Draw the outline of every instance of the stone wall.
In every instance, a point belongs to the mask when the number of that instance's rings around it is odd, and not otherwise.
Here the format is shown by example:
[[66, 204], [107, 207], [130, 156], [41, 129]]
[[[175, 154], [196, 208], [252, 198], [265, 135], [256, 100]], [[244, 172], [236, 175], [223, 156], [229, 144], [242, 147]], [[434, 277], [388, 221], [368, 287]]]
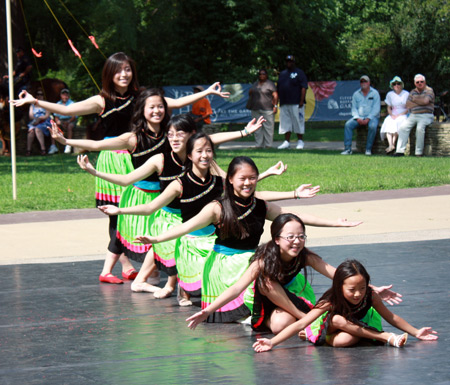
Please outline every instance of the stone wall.
[[[426, 156], [450, 156], [450, 123], [434, 122], [426, 129], [425, 137], [424, 154]], [[356, 147], [358, 152], [364, 153], [367, 139], [367, 128], [358, 126], [356, 134]], [[377, 133], [372, 150], [372, 154], [386, 154], [385, 149], [388, 145], [387, 140], [381, 142], [380, 133], [381, 124], [377, 129]], [[405, 153], [407, 155], [414, 155], [415, 145], [415, 127], [411, 131], [407, 147]]]

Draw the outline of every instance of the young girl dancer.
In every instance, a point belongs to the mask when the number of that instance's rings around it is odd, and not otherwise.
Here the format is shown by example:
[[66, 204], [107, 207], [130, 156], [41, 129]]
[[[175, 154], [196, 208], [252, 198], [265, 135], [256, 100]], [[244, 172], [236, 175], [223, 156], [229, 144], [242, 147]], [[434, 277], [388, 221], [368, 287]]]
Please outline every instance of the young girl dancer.
[[[111, 206], [98, 207], [108, 215], [130, 214], [152, 215], [157, 209], [164, 208], [152, 224], [151, 234], [163, 234], [176, 222], [188, 220], [194, 216], [208, 203], [219, 197], [223, 191], [223, 178], [211, 174], [210, 169], [213, 164], [213, 142], [205, 133], [194, 134], [188, 141], [183, 158], [187, 163], [185, 171], [164, 189], [161, 195], [149, 204], [134, 207], [118, 208]], [[184, 237], [178, 241], [167, 242], [155, 247], [155, 259], [166, 266], [161, 266], [169, 275], [169, 279], [164, 289], [165, 293], [156, 292], [158, 298], [169, 296], [176, 286], [174, 279], [177, 269], [180, 286], [190, 294], [199, 294], [202, 268], [206, 256], [211, 252], [215, 237], [214, 228], [210, 227]], [[138, 291], [155, 292], [158, 288], [146, 283], [146, 276], [140, 273], [132, 285], [132, 291]], [[187, 139], [184, 135], [180, 135], [175, 132], [171, 132], [172, 126], [169, 130], [169, 141], [174, 145], [185, 143]], [[279, 174], [285, 169], [278, 164], [269, 169], [261, 177], [273, 174]], [[246, 129], [251, 132], [263, 122], [260, 118], [256, 123], [250, 122]], [[303, 192], [304, 187], [298, 193], [305, 197], [316, 193], [314, 189]], [[141, 270], [145, 270], [149, 274], [147, 259]], [[180, 304], [186, 306], [192, 304], [179, 298]], [[173, 213], [175, 209], [180, 209], [181, 218]], [[174, 271], [167, 271], [168, 266], [174, 267]], [[199, 153], [204, 153], [204, 156], [195, 156]], [[288, 196], [293, 196], [292, 191]], [[165, 220], [170, 217], [174, 219]]]
[[[273, 220], [283, 211], [280, 207], [274, 204], [255, 197], [255, 192], [258, 176], [258, 169], [250, 158], [241, 156], [233, 159], [229, 166], [225, 182], [224, 196], [203, 208], [201, 212], [190, 220], [164, 234], [153, 237], [143, 236], [137, 237], [137, 241], [145, 243], [152, 243], [163, 242], [210, 225], [214, 224], [217, 237], [215, 241], [214, 248], [204, 265], [201, 287], [202, 303], [202, 308], [206, 308], [210, 304], [222, 293], [239, 279], [245, 271], [262, 235], [265, 219]], [[208, 322], [231, 322], [249, 315], [248, 309], [243, 302], [243, 293], [235, 300], [208, 316]], [[336, 226], [335, 222], [320, 219], [309, 215], [306, 221], [309, 225], [321, 226], [331, 223]], [[347, 222], [347, 226], [355, 226], [361, 222]], [[203, 156], [200, 152], [193, 156]]]
[[[306, 269], [307, 265], [330, 279], [334, 276], [335, 268], [322, 260], [319, 256], [308, 249], [304, 246], [306, 241], [305, 227], [301, 219], [293, 214], [280, 214], [271, 224], [271, 240], [266, 244], [259, 246], [255, 253], [250, 260], [250, 265], [240, 279], [223, 293], [209, 306], [187, 319], [190, 328], [195, 329], [197, 325], [218, 309], [223, 307], [245, 291], [244, 300], [252, 315], [251, 325], [256, 330], [267, 328], [276, 334], [308, 313], [315, 303], [315, 295], [307, 279]], [[373, 288], [386, 294], [388, 300], [400, 300], [395, 293], [391, 292], [386, 288]], [[303, 269], [304, 275], [300, 274]]]
[[[269, 350], [283, 341], [302, 331], [306, 327], [305, 333], [308, 340], [316, 345], [328, 344], [335, 347], [346, 347], [354, 345], [363, 338], [378, 341], [396, 347], [401, 347], [405, 345], [409, 333], [419, 339], [429, 341], [438, 339], [437, 332], [428, 327], [417, 329], [412, 326], [402, 318], [389, 311], [382, 302], [380, 297], [369, 287], [370, 277], [363, 265], [355, 260], [348, 260], [339, 265], [335, 273], [332, 286], [322, 297], [314, 308], [305, 317], [289, 326], [272, 339], [258, 339], [253, 346], [256, 352], [263, 352]], [[399, 335], [382, 331], [381, 324], [381, 317], [394, 326], [406, 333]]]
[[[178, 176], [183, 172], [183, 165], [186, 159], [186, 144], [188, 140], [195, 131], [195, 123], [189, 115], [183, 114], [171, 118], [167, 125], [169, 127], [167, 137], [171, 147], [171, 151], [167, 151], [153, 156], [143, 164], [127, 175], [118, 175], [102, 173], [95, 170], [86, 156], [78, 156], [79, 166], [93, 175], [123, 186], [129, 185], [150, 177], [158, 177], [161, 193]], [[152, 257], [145, 257], [144, 263], [131, 287], [133, 291], [145, 291], [154, 292], [156, 298], [163, 298], [169, 295], [173, 291], [176, 281], [176, 270], [173, 255], [174, 241], [173, 245], [165, 244], [157, 245], [154, 249], [155, 257], [158, 267], [169, 275], [169, 279], [164, 289], [151, 285], [145, 284], [154, 266]], [[140, 228], [137, 224], [133, 224], [134, 231], [147, 232], [164, 231], [175, 223], [181, 223], [179, 206], [179, 202], [170, 202], [162, 211], [158, 211], [151, 222], [151, 228]], [[219, 143], [253, 133], [261, 126], [262, 118], [255, 123], [253, 119], [242, 132], [233, 132], [216, 134], [212, 137]], [[134, 208], [127, 208], [121, 203], [119, 209], [114, 206], [99, 206], [110, 215], [116, 215], [131, 212]], [[147, 217], [137, 217], [139, 222], [146, 223], [155, 210], [150, 213], [146, 211]], [[270, 171], [278, 174], [282, 171], [280, 167]], [[121, 220], [130, 216], [119, 216]], [[158, 209], [164, 206], [160, 205]]]
[[[98, 114], [105, 133], [105, 138], [117, 137], [124, 133], [128, 132], [135, 101], [139, 88], [135, 64], [133, 60], [122, 52], [111, 55], [106, 61], [102, 73], [102, 89], [100, 94], [79, 102], [66, 106], [44, 101], [39, 101], [30, 94], [24, 91], [19, 95], [20, 99], [12, 101], [13, 105], [20, 106], [29, 103], [40, 106], [51, 112], [69, 116], [77, 116], [93, 114]], [[122, 275], [126, 278], [134, 278], [137, 273], [128, 259], [122, 255], [123, 247], [116, 239], [117, 227], [117, 217], [110, 217], [109, 229], [110, 239], [103, 269], [100, 275], [100, 280], [112, 283], [122, 283], [121, 280], [111, 274], [113, 268], [119, 257], [122, 264]], [[130, 154], [121, 148], [97, 149], [99, 150], [114, 150], [101, 152], [97, 161], [97, 169], [102, 172], [118, 174], [125, 174], [133, 170]], [[108, 204], [118, 205], [123, 188], [98, 178], [96, 182], [96, 195], [97, 205]], [[192, 103], [210, 94], [214, 94], [224, 97], [228, 97], [228, 93], [221, 92], [220, 83], [215, 83], [203, 92], [177, 99], [165, 98], [169, 108], [179, 108]], [[81, 143], [75, 140], [64, 140], [60, 143], [71, 146], [76, 145], [81, 147]]]

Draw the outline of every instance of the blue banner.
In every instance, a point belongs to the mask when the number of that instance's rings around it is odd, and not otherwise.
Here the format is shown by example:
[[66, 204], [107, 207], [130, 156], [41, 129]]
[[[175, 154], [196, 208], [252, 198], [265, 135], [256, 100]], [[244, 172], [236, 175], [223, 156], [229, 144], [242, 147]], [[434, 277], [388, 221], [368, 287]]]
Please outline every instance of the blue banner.
[[[360, 85], [359, 81], [323, 81], [319, 82], [309, 82], [306, 97], [305, 117], [307, 121], [331, 121], [348, 120], [351, 116], [351, 106], [352, 96], [355, 91], [359, 89]], [[228, 84], [223, 86], [223, 90], [230, 92], [230, 98], [224, 99], [215, 95], [211, 95], [207, 96], [213, 111], [211, 118], [212, 123], [247, 122], [251, 120], [250, 110], [246, 109], [246, 105], [248, 98], [248, 94], [251, 84]], [[169, 86], [164, 88], [165, 96], [172, 98], [178, 98], [189, 95], [193, 93], [193, 86]], [[191, 111], [191, 105], [183, 108], [173, 110], [174, 114], [186, 113]], [[205, 89], [210, 85], [202, 85]]]

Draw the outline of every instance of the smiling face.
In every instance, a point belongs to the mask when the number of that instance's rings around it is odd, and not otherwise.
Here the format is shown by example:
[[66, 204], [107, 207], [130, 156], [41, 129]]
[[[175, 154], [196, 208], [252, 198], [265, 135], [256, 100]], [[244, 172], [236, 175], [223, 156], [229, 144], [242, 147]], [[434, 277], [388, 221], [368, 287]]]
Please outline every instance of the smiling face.
[[151, 127], [155, 127], [155, 125], [159, 126], [163, 119], [165, 115], [165, 111], [163, 102], [161, 96], [155, 95], [147, 98], [145, 102], [144, 112], [144, 116], [150, 128]]
[[367, 287], [367, 283], [363, 276], [359, 274], [346, 278], [343, 282], [342, 289], [343, 297], [350, 303], [354, 305], [358, 305], [363, 299], [366, 293]]
[[421, 92], [426, 88], [426, 82], [424, 77], [422, 76], [418, 76], [413, 80], [415, 81], [415, 85], [418, 91]]
[[174, 153], [179, 154], [177, 155], [184, 154], [185, 154], [186, 149], [186, 145], [189, 139], [192, 135], [194, 133], [189, 133], [179, 130], [178, 132], [172, 125], [167, 132], [167, 137], [169, 141], [169, 143]]
[[239, 166], [237, 170], [233, 176], [229, 177], [229, 183], [233, 186], [234, 194], [239, 197], [245, 199], [251, 196], [254, 192], [256, 188], [258, 177], [257, 169], [256, 171], [250, 164], [244, 163]]
[[[300, 239], [300, 236], [305, 235], [305, 232], [302, 224], [296, 221], [288, 221], [283, 227], [281, 231], [279, 236], [275, 239], [275, 243], [279, 246], [281, 258], [284, 262], [288, 262], [297, 257], [305, 245], [305, 240]], [[285, 239], [291, 237], [294, 236], [294, 240], [292, 242]]]
[[192, 152], [188, 154], [188, 158], [192, 161], [193, 167], [194, 172], [197, 171], [203, 175], [207, 173], [209, 169], [214, 156], [213, 149], [209, 141], [205, 138], [201, 138], [196, 140], [193, 147]]
[[115, 89], [120, 93], [124, 93], [127, 91], [128, 87], [132, 80], [133, 74], [132, 69], [130, 63], [127, 61], [122, 64], [122, 65], [118, 72], [115, 73], [113, 77], [113, 81]]

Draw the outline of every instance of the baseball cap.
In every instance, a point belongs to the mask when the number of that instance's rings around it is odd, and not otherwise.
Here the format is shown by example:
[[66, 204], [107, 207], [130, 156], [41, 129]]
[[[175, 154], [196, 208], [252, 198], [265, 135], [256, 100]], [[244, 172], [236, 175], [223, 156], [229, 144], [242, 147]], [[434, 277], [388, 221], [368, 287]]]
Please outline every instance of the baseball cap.
[[60, 93], [61, 94], [65, 93], [70, 94], [70, 91], [66, 88], [65, 88], [61, 90]]
[[365, 80], [363, 81], [370, 82], [370, 78], [366, 75], [364, 75], [360, 77], [360, 81]]
[[287, 55], [286, 57], [286, 61], [295, 61], [295, 59], [293, 55]]

